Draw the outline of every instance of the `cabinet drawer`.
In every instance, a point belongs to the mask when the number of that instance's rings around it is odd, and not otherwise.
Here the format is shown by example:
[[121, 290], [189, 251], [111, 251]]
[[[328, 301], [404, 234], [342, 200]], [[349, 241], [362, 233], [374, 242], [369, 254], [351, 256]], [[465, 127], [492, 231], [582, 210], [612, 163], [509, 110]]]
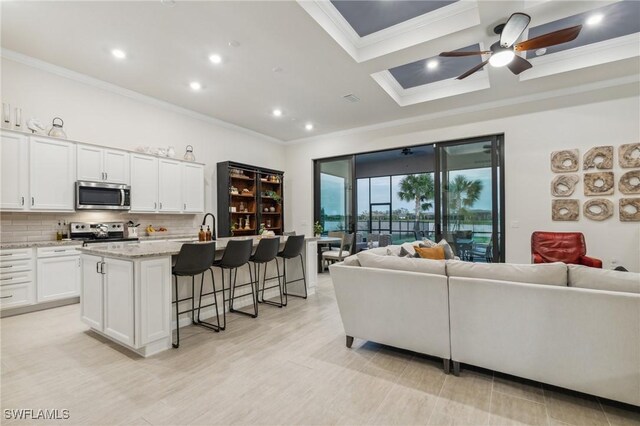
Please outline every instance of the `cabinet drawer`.
[[24, 249], [6, 249], [0, 250], [0, 264], [8, 261], [29, 259], [33, 259], [33, 249], [29, 248]]
[[33, 262], [30, 258], [26, 260], [12, 260], [0, 262], [0, 276], [3, 276], [8, 273], [20, 272], [27, 271], [31, 271], [33, 268]]
[[32, 282], [33, 281], [34, 273], [31, 271], [24, 271], [20, 272], [8, 272], [0, 274], [0, 286], [12, 285], [13, 284]]
[[32, 304], [31, 289], [32, 288], [30, 284], [23, 284], [21, 285], [13, 285], [0, 287], [0, 308], [4, 309], [7, 308]]
[[76, 248], [81, 246], [65, 246], [47, 247], [37, 248], [37, 258], [51, 257], [66, 256], [79, 255], [80, 253]]

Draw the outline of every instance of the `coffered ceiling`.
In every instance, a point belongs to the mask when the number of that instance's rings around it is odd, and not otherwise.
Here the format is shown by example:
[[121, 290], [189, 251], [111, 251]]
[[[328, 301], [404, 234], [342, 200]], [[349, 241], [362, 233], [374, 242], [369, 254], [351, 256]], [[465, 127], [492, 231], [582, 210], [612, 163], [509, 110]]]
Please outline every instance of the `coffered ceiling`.
[[[640, 49], [637, 28], [630, 24], [622, 35], [619, 10], [628, 2], [604, 1], [445, 1], [423, 2], [397, 1], [304, 1], [172, 2], [167, 0], [140, 2], [1, 2], [3, 57], [33, 64], [32, 58], [58, 66], [285, 141], [445, 111], [508, 102], [533, 96], [537, 99], [567, 89], [583, 90], [605, 80], [614, 85], [636, 81], [639, 75], [638, 56]], [[487, 68], [462, 81], [453, 79], [480, 59], [457, 60], [436, 57], [442, 51], [477, 48], [485, 49], [498, 39], [492, 29], [517, 11], [531, 14], [530, 34], [589, 17], [597, 8], [605, 8], [597, 34], [615, 34], [564, 49], [549, 50], [544, 56], [530, 58], [535, 67], [516, 76], [503, 68]], [[123, 59], [113, 58], [112, 49], [121, 49], [127, 56]], [[221, 63], [215, 65], [209, 58], [213, 54], [221, 55]], [[359, 102], [346, 102], [344, 95], [355, 94]], [[430, 69], [425, 65], [438, 58], [438, 67]], [[202, 85], [198, 91], [189, 87], [194, 81]], [[281, 109], [282, 115], [274, 118], [273, 109]], [[312, 131], [305, 128], [307, 123], [313, 123]]]

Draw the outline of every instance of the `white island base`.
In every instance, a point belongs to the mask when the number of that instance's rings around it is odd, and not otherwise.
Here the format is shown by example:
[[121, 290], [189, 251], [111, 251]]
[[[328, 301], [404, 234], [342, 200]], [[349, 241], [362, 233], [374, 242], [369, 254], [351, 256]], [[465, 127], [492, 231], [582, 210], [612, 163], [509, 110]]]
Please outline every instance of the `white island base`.
[[[81, 319], [97, 333], [145, 357], [164, 351], [172, 347], [172, 331], [175, 327], [175, 307], [172, 303], [173, 295], [172, 259], [178, 252], [183, 242], [124, 243], [96, 245], [82, 248]], [[309, 295], [314, 293], [317, 278], [315, 266], [316, 246], [315, 239], [309, 238], [306, 243], [303, 255]], [[250, 287], [237, 288], [234, 309], [239, 309], [252, 304]], [[287, 274], [289, 282], [303, 277], [299, 259], [287, 260]], [[191, 277], [180, 277], [178, 291], [180, 299], [191, 296]], [[249, 282], [248, 266], [238, 269], [237, 286]], [[288, 293], [293, 294], [303, 294], [303, 280], [288, 285]], [[214, 268], [216, 290], [222, 290], [221, 269]], [[201, 320], [216, 316], [214, 307], [201, 310]], [[204, 293], [211, 292], [211, 275], [207, 271], [205, 275]], [[221, 255], [229, 238], [217, 241], [217, 256]], [[195, 282], [195, 305], [197, 308], [201, 277], [197, 276]], [[270, 262], [267, 272], [267, 278], [276, 276], [275, 262]], [[180, 316], [180, 325], [185, 326], [191, 323], [190, 313]], [[225, 275], [225, 298], [229, 297], [229, 278], [228, 271]], [[265, 298], [275, 297], [278, 293], [278, 288], [265, 291]], [[180, 304], [180, 311], [189, 310], [191, 302], [185, 301]], [[212, 304], [212, 296], [204, 296], [202, 305]], [[222, 317], [221, 291], [218, 295], [220, 314]], [[277, 280], [267, 281], [267, 286], [277, 285]], [[260, 305], [260, 309], [274, 309], [270, 306]], [[279, 266], [282, 273], [282, 259]]]

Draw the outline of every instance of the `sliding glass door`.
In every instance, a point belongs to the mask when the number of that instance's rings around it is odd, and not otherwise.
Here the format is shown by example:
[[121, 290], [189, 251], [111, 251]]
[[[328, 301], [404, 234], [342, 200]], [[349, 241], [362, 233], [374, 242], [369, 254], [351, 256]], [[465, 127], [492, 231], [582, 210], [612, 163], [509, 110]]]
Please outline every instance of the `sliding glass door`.
[[353, 188], [354, 176], [353, 156], [319, 160], [315, 162], [314, 220], [320, 222], [323, 228], [324, 236], [330, 231], [344, 231], [353, 232], [354, 224], [354, 192]]
[[485, 138], [479, 138], [469, 141], [460, 141], [438, 145], [437, 155], [438, 169], [436, 181], [436, 214], [437, 238], [444, 238], [451, 244], [458, 255], [463, 260], [479, 262], [496, 262], [503, 261], [503, 195], [501, 181], [501, 148], [502, 136], [492, 136]]
[[478, 262], [504, 262], [504, 240], [503, 135], [484, 137], [386, 150], [315, 161], [315, 220], [321, 222], [325, 231], [340, 230], [358, 233], [358, 240], [367, 241], [370, 234], [389, 234], [394, 245], [424, 237], [434, 240], [446, 239], [463, 260]]

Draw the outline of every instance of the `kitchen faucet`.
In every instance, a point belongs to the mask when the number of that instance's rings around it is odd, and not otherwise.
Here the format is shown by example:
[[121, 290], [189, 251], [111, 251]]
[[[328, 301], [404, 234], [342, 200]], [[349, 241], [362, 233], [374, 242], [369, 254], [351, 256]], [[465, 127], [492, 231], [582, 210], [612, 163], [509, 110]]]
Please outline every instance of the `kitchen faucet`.
[[212, 236], [212, 240], [216, 240], [216, 221], [215, 216], [211, 213], [206, 213], [204, 217], [202, 222], [202, 226], [204, 226], [206, 224], [206, 220], [208, 216], [211, 216], [212, 220], [212, 227], [211, 232]]

